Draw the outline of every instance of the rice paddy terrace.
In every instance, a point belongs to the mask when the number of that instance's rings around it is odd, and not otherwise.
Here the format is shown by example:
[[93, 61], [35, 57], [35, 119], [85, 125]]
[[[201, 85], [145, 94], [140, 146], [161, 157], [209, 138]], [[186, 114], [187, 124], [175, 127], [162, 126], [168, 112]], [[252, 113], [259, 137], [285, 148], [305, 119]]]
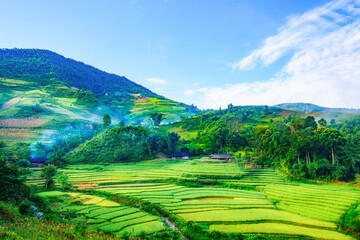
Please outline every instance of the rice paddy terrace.
[[[70, 193], [55, 191], [45, 192], [37, 194], [43, 198], [57, 198], [58, 202], [56, 202], [52, 205], [53, 211], [70, 212], [74, 212], [78, 213], [80, 218], [86, 218], [92, 229], [98, 229], [104, 232], [110, 232], [119, 237], [120, 237], [126, 232], [134, 234], [138, 234], [142, 232], [156, 232], [165, 230], [165, 227], [158, 217], [149, 214], [132, 207], [122, 206], [115, 202], [97, 196], [81, 194], [82, 193]], [[70, 203], [78, 201], [82, 204], [64, 205], [64, 201]]]
[[[209, 231], [217, 230], [222, 232], [252, 234], [267, 234], [278, 235], [298, 239], [308, 238], [313, 239], [355, 239], [340, 231], [339, 224], [341, 216], [347, 213], [352, 206], [356, 206], [360, 199], [360, 190], [346, 186], [338, 186], [314, 184], [297, 184], [287, 182], [272, 169], [265, 169], [245, 170], [234, 164], [206, 163], [202, 160], [182, 161], [170, 161], [150, 161], [133, 164], [121, 164], [106, 166], [73, 165], [62, 171], [69, 176], [69, 181], [81, 188], [88, 188], [118, 196], [131, 197], [156, 204], [169, 213], [186, 221], [199, 222], [208, 227]], [[157, 225], [150, 231], [164, 231], [158, 224], [159, 220], [147, 213], [135, 212], [144, 222], [140, 223], [133, 219], [123, 218], [119, 215], [130, 207], [116, 206], [105, 208], [100, 202], [88, 202], [82, 206], [78, 206], [79, 213], [84, 214], [92, 228], [119, 234], [132, 229], [137, 233], [142, 230], [149, 231], [145, 222]], [[200, 187], [189, 187], [182, 183], [196, 181], [211, 184]], [[28, 180], [29, 184], [40, 184], [36, 171]], [[137, 222], [133, 227], [124, 227], [128, 223]]]

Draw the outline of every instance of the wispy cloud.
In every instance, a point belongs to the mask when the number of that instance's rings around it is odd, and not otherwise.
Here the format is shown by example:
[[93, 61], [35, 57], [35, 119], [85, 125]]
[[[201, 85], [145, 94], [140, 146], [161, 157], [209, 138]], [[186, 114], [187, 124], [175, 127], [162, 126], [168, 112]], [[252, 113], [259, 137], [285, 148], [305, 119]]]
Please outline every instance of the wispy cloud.
[[328, 106], [360, 107], [360, 80], [360, 0], [339, 0], [330, 2], [324, 6], [313, 9], [299, 16], [291, 16], [284, 25], [280, 27], [276, 35], [268, 37], [261, 48], [254, 50], [247, 56], [232, 65], [233, 70], [251, 70], [260, 64], [267, 66], [285, 56], [290, 56], [290, 59], [279, 73], [274, 74], [274, 78], [264, 82], [246, 83], [236, 84], [218, 88], [209, 88], [203, 93], [206, 100], [205, 105], [214, 107], [225, 106], [230, 102], [234, 104], [271, 104], [300, 101], [305, 102], [312, 102]]
[[160, 85], [164, 85], [167, 84], [167, 81], [163, 79], [157, 78], [147, 78], [146, 81], [152, 84]]

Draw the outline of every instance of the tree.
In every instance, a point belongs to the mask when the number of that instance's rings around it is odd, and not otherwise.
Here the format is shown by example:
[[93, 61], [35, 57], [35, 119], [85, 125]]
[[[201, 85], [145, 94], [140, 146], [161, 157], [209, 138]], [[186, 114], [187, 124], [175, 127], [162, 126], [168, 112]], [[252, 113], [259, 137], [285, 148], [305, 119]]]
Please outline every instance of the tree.
[[65, 174], [60, 172], [59, 174], [58, 172], [57, 179], [58, 183], [61, 185], [62, 189], [62, 190], [66, 191], [71, 189], [72, 185], [68, 182], [68, 176]]
[[231, 102], [228, 106], [228, 110], [229, 109], [233, 108], [233, 104]]
[[0, 196], [0, 201], [11, 201], [20, 202], [23, 198], [29, 194], [29, 187], [25, 183], [26, 178], [23, 171], [19, 167], [14, 164], [10, 164], [5, 162], [4, 160], [0, 159]]
[[171, 153], [174, 153], [176, 150], [177, 145], [180, 138], [180, 136], [175, 132], [171, 132], [168, 134], [169, 142], [169, 146]]
[[156, 113], [152, 113], [151, 112], [150, 117], [154, 125], [155, 126], [159, 126], [161, 123], [165, 118], [163, 113], [158, 113], [154, 112]]
[[53, 165], [48, 165], [50, 166], [43, 167], [41, 171], [40, 177], [45, 180], [45, 190], [53, 190], [55, 185], [55, 181], [54, 178], [57, 172], [57, 170], [55, 166]]
[[8, 152], [9, 152], [11, 157], [15, 159], [30, 159], [31, 157], [31, 152], [29, 146], [29, 144], [20, 142], [15, 144], [14, 144], [10, 146]]
[[64, 149], [63, 148], [55, 147], [54, 147], [53, 151], [50, 157], [50, 162], [56, 166], [56, 167], [63, 168], [65, 163], [64, 162], [63, 157], [66, 153]]
[[270, 115], [272, 113], [269, 109], [268, 105], [265, 105], [264, 108], [264, 114], [266, 115]]
[[38, 141], [34, 147], [35, 152], [34, 150], [33, 153], [36, 155], [34, 156], [41, 157], [46, 157], [46, 147], [43, 143], [39, 142]]
[[111, 119], [109, 114], [107, 113], [106, 112], [103, 116], [103, 126], [105, 127], [109, 127], [111, 124]]
[[325, 126], [327, 125], [327, 121], [323, 118], [321, 118], [318, 122], [320, 126], [326, 127]]
[[325, 129], [320, 135], [320, 140], [324, 147], [327, 147], [331, 149], [331, 154], [332, 164], [335, 165], [335, 150], [339, 147], [345, 145], [346, 141], [346, 140], [338, 130], [329, 128], [327, 129]]

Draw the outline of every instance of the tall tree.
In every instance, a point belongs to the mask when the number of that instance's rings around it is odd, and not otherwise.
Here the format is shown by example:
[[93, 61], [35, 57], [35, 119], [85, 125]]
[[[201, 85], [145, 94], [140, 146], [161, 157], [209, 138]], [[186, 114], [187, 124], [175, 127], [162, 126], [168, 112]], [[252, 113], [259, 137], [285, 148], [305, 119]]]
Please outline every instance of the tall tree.
[[154, 125], [155, 126], [159, 126], [161, 123], [165, 118], [165, 117], [163, 113], [159, 113], [155, 112], [156, 113], [152, 113], [151, 112], [150, 117]]
[[327, 129], [325, 129], [320, 135], [320, 140], [324, 147], [330, 148], [331, 152], [331, 154], [332, 164], [335, 165], [335, 150], [339, 147], [345, 145], [346, 141], [346, 140], [343, 136], [338, 130], [329, 128]]
[[18, 202], [22, 200], [25, 196], [29, 194], [29, 187], [25, 183], [26, 178], [23, 171], [17, 165], [13, 164], [6, 163], [4, 160], [0, 159], [0, 201], [11, 201]]
[[54, 179], [57, 172], [57, 170], [55, 166], [51, 165], [47, 166], [42, 168], [40, 177], [45, 180], [45, 190], [53, 190], [53, 189], [55, 185], [55, 181]]
[[327, 125], [327, 121], [323, 118], [321, 118], [318, 122], [320, 126], [326, 127], [325, 126]]
[[109, 114], [107, 113], [106, 112], [103, 116], [103, 126], [106, 127], [107, 127], [111, 125], [111, 119]]
[[180, 136], [175, 132], [171, 132], [168, 134], [169, 142], [169, 146], [171, 153], [174, 153], [176, 150], [177, 145], [180, 138]]

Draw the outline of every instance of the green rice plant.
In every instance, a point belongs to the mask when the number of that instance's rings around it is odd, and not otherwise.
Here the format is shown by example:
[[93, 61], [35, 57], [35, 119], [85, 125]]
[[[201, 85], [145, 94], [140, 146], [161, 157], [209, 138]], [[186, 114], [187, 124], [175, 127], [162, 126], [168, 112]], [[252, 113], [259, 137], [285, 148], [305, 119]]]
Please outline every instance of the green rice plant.
[[320, 211], [316, 209], [312, 209], [307, 207], [296, 206], [288, 206], [280, 204], [277, 205], [278, 209], [294, 213], [303, 216], [307, 217], [307, 216], [312, 218], [324, 221], [334, 222], [338, 222], [340, 218], [341, 217], [337, 214], [334, 214], [330, 212], [324, 211]]
[[180, 209], [172, 210], [173, 213], [177, 214], [184, 213], [188, 213], [203, 212], [217, 210], [229, 210], [229, 208], [223, 207], [224, 208], [216, 207], [206, 207], [208, 208], [194, 209]]
[[138, 218], [126, 220], [119, 222], [110, 224], [99, 228], [101, 231], [108, 232], [117, 232], [121, 230], [126, 227], [142, 223], [150, 222], [152, 221], [156, 221], [156, 218], [152, 216], [148, 215], [146, 215]]
[[96, 206], [91, 206], [93, 207], [83, 209], [83, 210], [78, 211], [79, 214], [88, 214], [92, 212], [94, 210], [100, 209], [102, 207]]
[[[112, 223], [116, 223], [126, 221], [137, 218], [140, 218], [146, 216], [151, 216], [143, 212], [137, 211], [139, 212], [136, 212], [129, 214], [121, 216], [111, 220]], [[156, 219], [156, 217], [153, 218]]]
[[102, 219], [89, 219], [88, 222], [88, 224], [100, 224], [106, 222], [106, 220]]
[[68, 195], [68, 194], [63, 192], [57, 191], [48, 191], [46, 192], [42, 192], [35, 194], [38, 196], [42, 198], [52, 197], [56, 197]]
[[337, 228], [336, 224], [328, 222], [312, 219], [288, 212], [270, 209], [243, 209], [239, 210], [235, 208], [234, 210], [214, 211], [205, 212], [197, 213], [188, 213], [180, 214], [178, 215], [187, 221], [204, 222], [235, 222], [258, 221], [283, 221], [306, 225], [319, 226], [329, 228]]
[[86, 216], [90, 218], [94, 218], [98, 216], [102, 216], [101, 215], [113, 212], [116, 212], [120, 210], [121, 209], [126, 210], [124, 209], [129, 209], [127, 208], [118, 208], [120, 207], [112, 208], [106, 208], [100, 207], [102, 208], [99, 208], [95, 210], [91, 211], [92, 212], [86, 215]]
[[139, 234], [143, 232], [148, 233], [163, 231], [165, 230], [164, 224], [158, 221], [153, 221], [151, 222], [147, 222], [134, 225], [123, 228], [122, 230], [116, 233], [116, 236], [121, 237], [124, 232], [127, 232], [131, 234], [131, 235], [135, 235]]
[[120, 209], [117, 211], [104, 214], [98, 215], [95, 217], [94, 218], [110, 220], [114, 219], [118, 217], [130, 214], [137, 212], [139, 212], [139, 210], [135, 208], [130, 208], [128, 209]]
[[83, 202], [84, 205], [90, 205], [97, 204], [103, 201], [104, 199], [104, 198], [96, 196], [86, 195], [81, 195], [80, 198]]
[[267, 185], [264, 189], [268, 199], [278, 201], [277, 207], [280, 209], [321, 220], [336, 222], [339, 221], [340, 217], [349, 209], [351, 205], [355, 204], [360, 198], [359, 192], [346, 190], [347, 189], [338, 189], [331, 187], [311, 185]]
[[224, 232], [241, 233], [252, 233], [277, 234], [281, 234], [294, 236], [295, 235], [299, 236], [310, 237], [318, 239], [337, 240], [355, 240], [351, 237], [338, 232], [328, 230], [298, 226], [280, 223], [259, 223], [255, 224], [248, 224], [226, 225], [210, 225], [210, 232], [215, 230]]
[[113, 201], [108, 200], [104, 200], [96, 204], [97, 205], [103, 207], [109, 207], [113, 208], [111, 207], [117, 207], [121, 205]]

